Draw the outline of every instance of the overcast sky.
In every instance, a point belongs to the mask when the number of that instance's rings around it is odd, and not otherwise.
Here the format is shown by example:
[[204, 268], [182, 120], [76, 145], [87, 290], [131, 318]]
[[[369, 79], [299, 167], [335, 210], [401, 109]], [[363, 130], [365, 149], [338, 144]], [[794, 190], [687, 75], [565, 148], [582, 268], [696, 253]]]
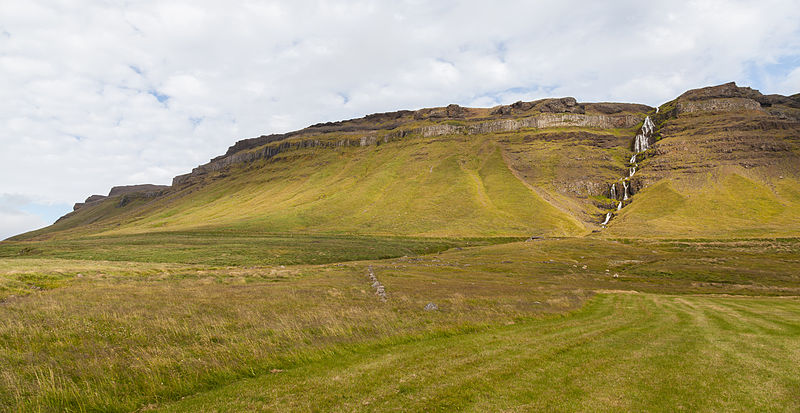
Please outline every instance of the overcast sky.
[[0, 5], [0, 239], [49, 224], [91, 194], [106, 194], [112, 185], [146, 183], [170, 184], [172, 178], [222, 153], [238, 139], [298, 129], [314, 123], [358, 117], [377, 112], [457, 104], [485, 107], [551, 96], [573, 96], [582, 101], [622, 101], [658, 105], [691, 88], [732, 81], [771, 93], [792, 94], [800, 92], [800, 4], [797, 0], [723, 1], [419, 1], [170, 1], [1, 0]]

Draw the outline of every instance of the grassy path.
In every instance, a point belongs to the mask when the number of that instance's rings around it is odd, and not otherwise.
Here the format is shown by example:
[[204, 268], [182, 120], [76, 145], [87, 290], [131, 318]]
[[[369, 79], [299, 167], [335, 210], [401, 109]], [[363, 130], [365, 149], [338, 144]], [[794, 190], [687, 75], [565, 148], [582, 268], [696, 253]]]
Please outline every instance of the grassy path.
[[796, 299], [607, 294], [598, 296], [579, 311], [566, 316], [525, 322], [462, 335], [428, 339], [339, 357], [230, 384], [162, 408], [167, 411], [251, 411], [255, 410], [338, 411], [368, 410], [383, 411], [577, 411], [800, 411], [800, 302]]

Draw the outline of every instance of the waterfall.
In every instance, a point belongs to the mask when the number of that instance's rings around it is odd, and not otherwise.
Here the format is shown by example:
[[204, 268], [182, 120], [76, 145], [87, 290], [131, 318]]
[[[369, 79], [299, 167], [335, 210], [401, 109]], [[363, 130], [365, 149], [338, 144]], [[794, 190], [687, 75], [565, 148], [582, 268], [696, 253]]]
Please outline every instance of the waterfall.
[[635, 138], [634, 145], [634, 151], [638, 153], [643, 151], [647, 149], [647, 138], [642, 134], [637, 134]]
[[655, 130], [655, 125], [648, 115], [643, 123], [642, 130], [642, 134], [643, 134], [648, 137], [652, 136], [652, 135]]
[[[623, 201], [627, 200], [631, 197], [629, 182], [636, 172], [638, 166], [637, 159], [639, 154], [649, 149], [652, 136], [655, 131], [655, 125], [648, 115], [646, 117], [640, 131], [635, 137], [634, 142], [634, 153], [630, 159], [628, 176], [619, 179], [622, 183], [623, 187], [622, 201], [619, 201], [615, 210], [620, 211], [623, 207]], [[618, 196], [616, 188], [616, 182], [610, 188], [611, 199], [617, 200]], [[613, 216], [612, 212], [608, 212], [600, 226], [605, 227]], [[656, 113], [658, 113], [659, 108], [656, 108]]]
[[648, 149], [650, 144], [649, 141], [652, 135], [655, 130], [655, 125], [649, 117], [647, 116], [642, 126], [640, 133], [636, 135], [634, 143], [634, 152], [639, 153], [644, 151]]

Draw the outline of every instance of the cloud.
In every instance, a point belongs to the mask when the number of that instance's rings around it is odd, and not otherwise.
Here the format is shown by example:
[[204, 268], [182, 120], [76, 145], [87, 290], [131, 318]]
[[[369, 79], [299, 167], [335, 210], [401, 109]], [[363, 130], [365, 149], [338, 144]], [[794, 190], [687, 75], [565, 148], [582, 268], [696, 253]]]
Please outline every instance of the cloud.
[[30, 0], [0, 2], [0, 192], [19, 194], [43, 203], [71, 204], [93, 193], [106, 193], [111, 186], [149, 182], [162, 184], [219, 154], [238, 139], [300, 128], [314, 123], [362, 116], [374, 112], [445, 105], [451, 103], [486, 106], [549, 96], [573, 96], [584, 101], [632, 101], [656, 105], [688, 89], [732, 80], [773, 93], [797, 93], [800, 50], [800, 7], [792, 0], [739, 1], [647, 2], [624, 0], [610, 2], [446, 1], [242, 1], [156, 0], [133, 2], [53, 2]]

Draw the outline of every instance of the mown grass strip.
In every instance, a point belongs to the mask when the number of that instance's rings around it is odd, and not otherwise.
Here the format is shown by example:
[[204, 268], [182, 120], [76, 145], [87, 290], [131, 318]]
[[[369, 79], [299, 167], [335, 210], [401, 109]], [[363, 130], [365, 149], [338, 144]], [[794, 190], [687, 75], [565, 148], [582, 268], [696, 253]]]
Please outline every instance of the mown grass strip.
[[[532, 321], [459, 335], [427, 339], [359, 352], [237, 382], [164, 407], [164, 411], [216, 411], [265, 410], [344, 411], [361, 410], [446, 411], [527, 410], [572, 411], [578, 410], [691, 411], [796, 411], [800, 406], [797, 394], [800, 383], [795, 371], [800, 339], [800, 304], [799, 300], [623, 294], [597, 296], [581, 310], [566, 317]], [[771, 308], [778, 310], [779, 329], [762, 329], [764, 310]], [[753, 307], [756, 315], [735, 310]], [[796, 348], [787, 352], [770, 352], [775, 348]]]

